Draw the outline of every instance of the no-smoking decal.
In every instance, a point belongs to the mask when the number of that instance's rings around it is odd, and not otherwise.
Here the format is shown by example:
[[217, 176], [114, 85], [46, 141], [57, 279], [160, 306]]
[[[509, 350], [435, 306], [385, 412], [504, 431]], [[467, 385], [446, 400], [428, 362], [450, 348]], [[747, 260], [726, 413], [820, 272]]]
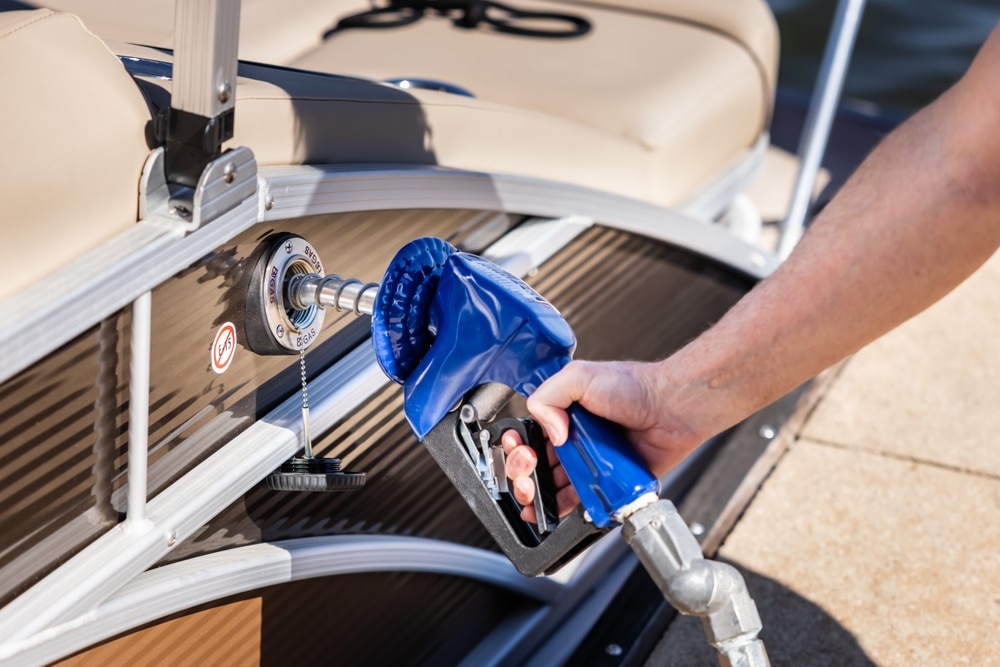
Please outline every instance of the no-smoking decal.
[[217, 332], [212, 346], [211, 355], [211, 361], [212, 369], [218, 374], [225, 372], [230, 365], [234, 357], [236, 349], [236, 330], [234, 324], [230, 322], [226, 322], [221, 326]]

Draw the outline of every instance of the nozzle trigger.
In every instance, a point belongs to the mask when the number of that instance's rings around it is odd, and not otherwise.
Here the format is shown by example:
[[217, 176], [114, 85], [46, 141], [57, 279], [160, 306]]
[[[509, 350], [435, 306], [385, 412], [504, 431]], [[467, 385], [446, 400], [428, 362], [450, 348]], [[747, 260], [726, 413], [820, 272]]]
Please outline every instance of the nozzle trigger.
[[[489, 426], [490, 441], [498, 444], [501, 452], [503, 451], [501, 442], [503, 433], [509, 430], [515, 430], [523, 443], [529, 445], [535, 452], [537, 461], [536, 467], [532, 474], [535, 490], [533, 505], [535, 509], [538, 533], [545, 534], [553, 530], [558, 521], [556, 506], [556, 490], [547, 450], [547, 441], [540, 425], [531, 418], [506, 418], [497, 421]], [[504, 484], [506, 485], [506, 469], [497, 472], [505, 476]]]

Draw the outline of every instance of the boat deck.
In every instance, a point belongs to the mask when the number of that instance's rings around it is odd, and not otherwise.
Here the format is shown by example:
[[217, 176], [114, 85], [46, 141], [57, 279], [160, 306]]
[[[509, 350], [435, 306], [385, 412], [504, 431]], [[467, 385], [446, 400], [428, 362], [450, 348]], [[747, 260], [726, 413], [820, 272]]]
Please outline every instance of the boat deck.
[[[770, 446], [777, 462], [715, 554], [742, 570], [765, 623], [762, 635], [774, 666], [931, 665], [1000, 665], [989, 636], [1000, 623], [1000, 511], [1000, 353], [997, 342], [1000, 301], [1000, 253], [943, 301], [824, 374]], [[647, 665], [718, 665], [696, 618], [678, 617], [648, 660]]]

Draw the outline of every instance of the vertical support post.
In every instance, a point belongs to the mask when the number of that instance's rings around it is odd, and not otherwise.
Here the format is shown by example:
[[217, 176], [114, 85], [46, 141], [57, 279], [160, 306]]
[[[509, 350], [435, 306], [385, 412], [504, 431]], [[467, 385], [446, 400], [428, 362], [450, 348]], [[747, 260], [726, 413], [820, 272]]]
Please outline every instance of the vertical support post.
[[782, 223], [777, 255], [783, 260], [789, 255], [802, 236], [806, 217], [812, 200], [814, 184], [825, 151], [830, 130], [845, 78], [866, 0], [840, 0], [838, 4], [801, 137], [798, 151], [800, 166], [787, 218]]
[[237, 79], [240, 0], [177, 0], [175, 8], [175, 45], [171, 105], [158, 120], [157, 133], [165, 143], [165, 162], [166, 180], [173, 184], [195, 188], [208, 163], [220, 156], [222, 144], [233, 136], [236, 86]]
[[234, 107], [237, 70], [240, 0], [177, 0], [175, 7], [174, 60], [171, 106], [189, 113], [209, 118], [218, 116]]
[[127, 480], [128, 484], [127, 510], [124, 528], [130, 532], [145, 532], [151, 528], [151, 523], [146, 517], [147, 487], [147, 463], [148, 441], [151, 316], [151, 292], [146, 292], [133, 302], [130, 342], [130, 373], [129, 430]]

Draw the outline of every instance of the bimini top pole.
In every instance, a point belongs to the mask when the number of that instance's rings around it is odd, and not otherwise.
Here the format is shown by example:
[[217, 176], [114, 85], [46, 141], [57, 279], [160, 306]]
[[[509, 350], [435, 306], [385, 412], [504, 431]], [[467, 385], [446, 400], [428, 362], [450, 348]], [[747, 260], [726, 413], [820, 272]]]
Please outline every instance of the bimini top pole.
[[778, 250], [779, 259], [786, 259], [803, 234], [804, 225], [812, 199], [815, 180], [825, 151], [833, 119], [839, 100], [866, 0], [839, 0], [814, 91], [811, 99], [798, 150], [800, 165], [787, 218], [782, 222]]
[[165, 142], [165, 166], [167, 181], [194, 188], [208, 164], [220, 155], [222, 144], [233, 136], [237, 73], [240, 0], [177, 0], [175, 7], [174, 59], [171, 104], [160, 124]]
[[176, 0], [171, 105], [159, 112], [155, 120], [155, 134], [162, 146], [153, 150], [144, 168], [140, 189], [140, 205], [142, 218], [154, 218], [183, 232], [189, 232], [251, 199], [257, 194], [256, 161], [250, 148], [239, 147], [223, 151], [223, 144], [234, 136], [240, 13], [240, 0]]

